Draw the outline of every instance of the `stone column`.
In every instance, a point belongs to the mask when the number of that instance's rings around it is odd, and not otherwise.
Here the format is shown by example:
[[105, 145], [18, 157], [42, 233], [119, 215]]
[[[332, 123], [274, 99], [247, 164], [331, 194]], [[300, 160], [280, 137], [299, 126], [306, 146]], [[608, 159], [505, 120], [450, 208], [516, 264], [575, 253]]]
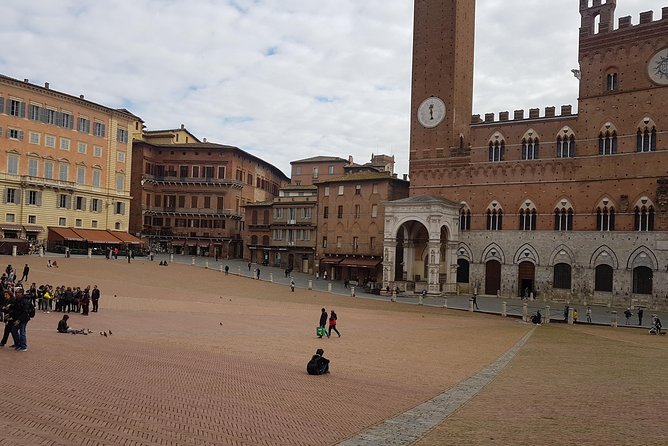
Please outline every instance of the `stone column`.
[[428, 291], [431, 293], [440, 293], [440, 266], [441, 262], [440, 249], [440, 241], [431, 240], [428, 244], [428, 276], [427, 280], [428, 284]]
[[395, 262], [396, 254], [396, 239], [386, 239], [384, 242], [383, 271], [382, 289], [385, 289], [393, 283], [394, 279]]
[[404, 264], [402, 269], [406, 274], [406, 281], [414, 281], [414, 273], [415, 251], [415, 247], [413, 242], [409, 241], [404, 241], [404, 253], [403, 260]]

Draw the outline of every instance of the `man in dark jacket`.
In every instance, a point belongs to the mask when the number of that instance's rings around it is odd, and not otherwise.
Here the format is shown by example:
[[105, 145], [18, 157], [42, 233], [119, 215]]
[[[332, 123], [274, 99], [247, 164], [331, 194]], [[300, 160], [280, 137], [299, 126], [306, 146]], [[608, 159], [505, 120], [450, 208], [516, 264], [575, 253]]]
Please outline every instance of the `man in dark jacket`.
[[307, 364], [307, 373], [311, 375], [319, 375], [329, 373], [329, 363], [330, 361], [323, 356], [325, 350], [321, 349], [317, 349], [316, 353]]
[[[2, 339], [0, 342], [0, 347], [4, 347], [8, 339], [9, 335], [12, 331], [14, 325], [13, 320], [11, 316], [11, 308], [14, 303], [14, 299], [8, 290], [3, 293], [2, 306], [3, 318], [5, 322], [4, 331]], [[16, 338], [15, 340], [15, 346], [16, 344]]]
[[319, 323], [319, 328], [322, 329], [318, 331], [318, 337], [321, 338], [326, 333], [325, 329], [327, 322], [328, 318], [328, 314], [325, 308], [322, 308]]
[[15, 347], [17, 351], [23, 352], [27, 351], [27, 324], [31, 317], [31, 312], [34, 316], [34, 308], [31, 302], [23, 296], [23, 292], [19, 289], [16, 293], [16, 301], [10, 311], [14, 326], [12, 331], [15, 341]]
[[98, 301], [100, 297], [100, 291], [97, 287], [95, 284], [91, 293], [91, 298], [93, 307], [92, 310], [94, 312], [98, 312]]

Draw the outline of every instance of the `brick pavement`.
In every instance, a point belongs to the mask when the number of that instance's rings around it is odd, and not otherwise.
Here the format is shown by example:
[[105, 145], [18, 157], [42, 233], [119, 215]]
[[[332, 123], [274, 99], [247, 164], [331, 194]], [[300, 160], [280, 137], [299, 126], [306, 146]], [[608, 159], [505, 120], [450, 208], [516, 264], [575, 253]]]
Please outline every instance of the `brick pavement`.
[[[90, 316], [71, 315], [71, 326], [114, 331], [111, 337], [56, 334], [55, 327], [60, 314], [39, 314], [28, 326], [28, 353], [0, 350], [4, 382], [0, 414], [0, 445], [54, 445], [312, 445], [335, 444], [422, 403], [476, 374], [503, 354], [531, 329], [515, 320], [432, 308], [403, 306], [300, 289], [293, 293], [284, 287], [183, 265], [160, 267], [155, 263], [59, 258], [60, 269], [46, 269], [44, 258], [5, 258], [20, 268], [25, 261], [32, 263], [31, 281], [70, 285], [98, 284], [102, 291], [101, 312]], [[337, 310], [342, 338], [320, 340], [313, 335], [321, 306]], [[314, 378], [305, 374], [305, 364], [317, 347], [323, 347], [332, 364], [332, 374]]]

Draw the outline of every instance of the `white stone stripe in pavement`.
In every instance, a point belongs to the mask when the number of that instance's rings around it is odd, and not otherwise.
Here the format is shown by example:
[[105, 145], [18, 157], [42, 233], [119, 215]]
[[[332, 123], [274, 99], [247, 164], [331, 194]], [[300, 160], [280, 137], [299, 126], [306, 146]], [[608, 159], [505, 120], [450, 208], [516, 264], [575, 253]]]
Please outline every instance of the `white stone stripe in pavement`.
[[435, 427], [441, 423], [456, 410], [473, 397], [496, 377], [502, 371], [528, 340], [535, 329], [534, 327], [510, 349], [490, 365], [472, 377], [443, 393], [393, 418], [387, 420], [340, 443], [339, 446], [375, 446], [380, 445], [401, 446], [410, 445], [424, 436]]

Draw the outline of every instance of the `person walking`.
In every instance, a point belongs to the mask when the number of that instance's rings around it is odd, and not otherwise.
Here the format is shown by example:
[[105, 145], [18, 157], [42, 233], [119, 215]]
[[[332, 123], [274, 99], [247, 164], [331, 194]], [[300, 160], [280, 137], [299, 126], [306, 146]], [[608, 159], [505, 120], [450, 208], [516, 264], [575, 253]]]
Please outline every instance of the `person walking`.
[[626, 320], [625, 324], [628, 325], [630, 324], [631, 316], [632, 318], [632, 313], [630, 309], [631, 308], [627, 308], [624, 312], [624, 313]]
[[327, 336], [330, 337], [331, 335], [332, 330], [333, 330], [337, 333], [338, 337], [341, 337], [341, 335], [339, 331], [338, 331], [336, 327], [337, 321], [337, 316], [334, 310], [331, 310], [329, 318], [329, 327]]
[[251, 265], [252, 266], [251, 262], [248, 262], [247, 267], [248, 265], [248, 270], [250, 273], [251, 269]]
[[592, 317], [591, 319], [592, 312], [591, 307], [587, 307], [586, 314], [586, 318], [588, 323], [591, 323], [592, 321]]
[[295, 283], [294, 278], [291, 278], [290, 283], [291, 291], [294, 292], [295, 290]]
[[257, 268], [256, 271], [256, 276], [257, 280], [260, 280], [260, 268]]
[[27, 265], [29, 264], [25, 264], [22, 275], [21, 280], [21, 282], [27, 282], [30, 269], [31, 268]]
[[321, 338], [323, 337], [323, 334], [327, 334], [325, 328], [327, 323], [328, 317], [328, 315], [326, 310], [324, 307], [321, 309], [321, 313], [319, 323], [318, 337]]
[[478, 310], [479, 310], [479, 308], [477, 302], [477, 288], [475, 288], [474, 291], [472, 298], [472, 303], [474, 308]]
[[642, 307], [639, 307], [637, 311], [638, 321], [638, 325], [642, 325], [642, 322], [644, 311]]

